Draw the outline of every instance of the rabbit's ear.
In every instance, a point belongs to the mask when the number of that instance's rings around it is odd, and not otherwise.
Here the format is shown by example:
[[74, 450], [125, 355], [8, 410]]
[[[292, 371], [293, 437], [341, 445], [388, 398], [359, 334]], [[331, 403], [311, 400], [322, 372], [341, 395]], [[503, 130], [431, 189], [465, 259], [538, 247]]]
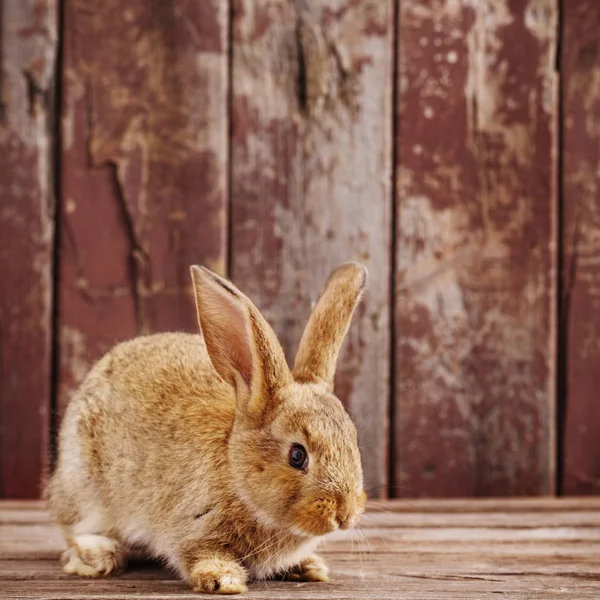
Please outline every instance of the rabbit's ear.
[[230, 282], [204, 267], [192, 266], [191, 270], [199, 324], [213, 366], [222, 379], [234, 386], [238, 401], [238, 407], [250, 416], [259, 418], [277, 402], [277, 390], [292, 382], [292, 377], [282, 349], [273, 331], [253, 303]]
[[333, 392], [334, 376], [338, 354], [354, 313], [367, 281], [367, 269], [362, 265], [355, 262], [341, 264], [332, 272], [322, 290], [320, 296], [304, 330], [295, 359], [293, 374], [296, 381], [303, 383], [324, 383], [329, 390]]

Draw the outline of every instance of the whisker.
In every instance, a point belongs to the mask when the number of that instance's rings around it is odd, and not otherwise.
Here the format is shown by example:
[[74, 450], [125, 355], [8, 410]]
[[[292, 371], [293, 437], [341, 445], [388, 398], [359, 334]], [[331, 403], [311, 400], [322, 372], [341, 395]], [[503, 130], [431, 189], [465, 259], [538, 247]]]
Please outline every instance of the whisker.
[[358, 528], [358, 531], [362, 537], [364, 542], [367, 546], [369, 551], [369, 560], [372, 562], [376, 561], [375, 560], [372, 547], [366, 535], [362, 529], [363, 528]]
[[362, 522], [366, 523], [368, 525], [373, 518], [377, 516], [377, 514], [391, 515], [395, 514], [390, 511], [386, 511], [385, 509], [380, 509], [382, 510], [374, 510], [373, 513], [368, 513], [364, 515]]
[[[283, 554], [287, 549], [294, 541], [293, 537], [286, 545], [279, 549], [279, 551], [270, 559], [273, 560], [273, 561]], [[293, 531], [292, 534], [294, 533]]]
[[243, 561], [264, 549], [265, 545], [269, 543], [269, 542], [277, 537], [278, 533], [278, 531], [270, 536], [264, 541], [256, 547], [254, 548], [252, 552], [244, 556], [238, 560]]
[[[416, 489], [410, 486], [403, 484], [390, 485], [386, 484], [381, 484], [365, 489], [365, 491], [368, 495], [382, 490], [386, 492], [391, 491], [396, 491], [405, 492], [411, 495], [412, 499], [418, 498], [418, 494]], [[394, 497], [391, 499], [406, 502], [408, 498], [402, 497]]]
[[[371, 546], [363, 532], [360, 528], [356, 528], [352, 530], [352, 554], [358, 554], [359, 560], [362, 565], [372, 560], [372, 556], [368, 556], [373, 552]], [[357, 550], [354, 549], [354, 542], [356, 542], [356, 546]], [[367, 549], [364, 549], [366, 545]]]
[[358, 537], [359, 532], [356, 528], [354, 531], [353, 529], [353, 539], [356, 538], [358, 550], [359, 561], [361, 565], [361, 567], [364, 563], [365, 554], [363, 550], [361, 545], [361, 541]]
[[[359, 408], [358, 412], [355, 412], [355, 408], [351, 405], [349, 408], [349, 412], [355, 424], [364, 424], [362, 418], [366, 416], [371, 417], [376, 408], [380, 408], [378, 404], [379, 400], [386, 395], [385, 390], [370, 399], [368, 402], [364, 402]], [[368, 415], [365, 415], [365, 411], [368, 409], [370, 411]]]
[[[251, 552], [246, 555], [239, 560], [242, 562], [255, 555], [272, 547], [294, 535], [296, 533], [295, 529], [291, 529], [283, 538], [279, 538], [280, 532], [278, 531], [272, 535], [264, 542], [258, 546]], [[275, 538], [275, 541], [268, 545], [265, 545], [269, 542]]]

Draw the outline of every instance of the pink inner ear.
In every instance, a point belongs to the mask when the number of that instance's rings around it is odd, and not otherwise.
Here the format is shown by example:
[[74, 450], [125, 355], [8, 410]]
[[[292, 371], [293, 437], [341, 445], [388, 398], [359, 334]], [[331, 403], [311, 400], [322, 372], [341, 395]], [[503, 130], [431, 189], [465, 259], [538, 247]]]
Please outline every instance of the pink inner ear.
[[203, 277], [201, 281], [196, 282], [196, 291], [198, 299], [199, 318], [207, 349], [213, 365], [222, 378], [234, 385], [237, 378], [236, 373], [250, 386], [253, 372], [252, 335], [247, 310], [240, 300], [215, 282]]

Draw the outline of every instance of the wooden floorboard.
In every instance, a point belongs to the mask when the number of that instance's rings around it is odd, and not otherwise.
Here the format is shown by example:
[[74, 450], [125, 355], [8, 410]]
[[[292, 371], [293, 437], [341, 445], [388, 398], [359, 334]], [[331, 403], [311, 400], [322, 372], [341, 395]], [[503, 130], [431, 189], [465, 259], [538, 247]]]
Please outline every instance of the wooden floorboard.
[[[274, 598], [321, 599], [473, 600], [486, 598], [504, 598], [517, 600], [580, 599], [600, 599], [600, 498], [572, 499], [504, 500], [402, 501], [372, 503], [361, 524], [360, 531], [335, 533], [323, 549], [332, 570], [332, 581], [327, 584], [305, 584], [273, 582], [254, 582], [245, 596], [257, 600]], [[63, 545], [60, 533], [50, 522], [41, 502], [2, 502], [0, 506], [0, 599], [33, 598], [51, 600], [93, 599], [97, 600], [197, 598], [183, 582], [153, 563], [136, 559], [125, 574], [103, 580], [84, 580], [63, 574], [58, 566], [58, 557]]]

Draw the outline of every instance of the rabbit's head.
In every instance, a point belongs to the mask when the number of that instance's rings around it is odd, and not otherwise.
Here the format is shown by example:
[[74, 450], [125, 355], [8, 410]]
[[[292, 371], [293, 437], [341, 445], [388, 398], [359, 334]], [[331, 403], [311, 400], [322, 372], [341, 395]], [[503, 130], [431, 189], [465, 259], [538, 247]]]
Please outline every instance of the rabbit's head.
[[351, 528], [363, 513], [366, 496], [363, 489], [362, 469], [355, 427], [341, 403], [333, 393], [334, 372], [339, 351], [366, 282], [366, 269], [358, 263], [345, 263], [333, 271], [323, 289], [302, 336], [293, 369], [289, 369], [282, 349], [273, 331], [254, 304], [230, 282], [203, 267], [191, 267], [200, 326], [212, 364], [219, 375], [236, 390], [236, 412], [227, 450], [234, 490], [262, 524], [304, 535], [319, 536], [340, 528]]

